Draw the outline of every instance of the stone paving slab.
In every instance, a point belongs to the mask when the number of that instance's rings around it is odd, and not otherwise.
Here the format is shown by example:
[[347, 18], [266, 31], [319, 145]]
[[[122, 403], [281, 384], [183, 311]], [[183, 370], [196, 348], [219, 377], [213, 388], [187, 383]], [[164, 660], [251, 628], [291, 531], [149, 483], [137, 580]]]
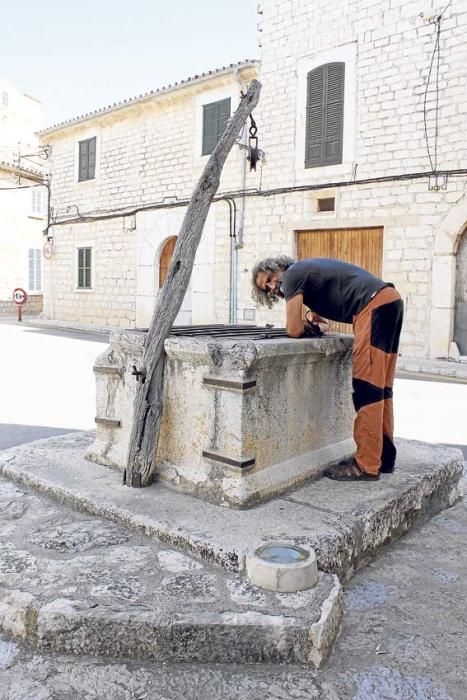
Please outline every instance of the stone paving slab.
[[83, 515], [18, 486], [0, 476], [0, 630], [14, 638], [32, 641], [39, 649], [70, 653], [176, 662], [210, 663], [275, 661], [304, 662], [319, 666], [328, 654], [339, 628], [342, 611], [340, 585], [337, 577], [322, 573], [315, 588], [294, 594], [278, 594], [256, 588], [243, 578], [197, 560], [135, 532], [98, 518]]
[[375, 562], [358, 572], [345, 588], [343, 626], [328, 662], [320, 671], [304, 664], [169, 664], [161, 662], [58, 654], [0, 636], [0, 700], [170, 700], [393, 700], [465, 700], [467, 679], [465, 652], [466, 608], [460, 602], [467, 598], [467, 570], [465, 553], [465, 539], [467, 532], [467, 511], [463, 502], [434, 517], [422, 527], [414, 529], [382, 554]]
[[305, 485], [281, 497], [247, 510], [226, 509], [171, 490], [158, 482], [145, 489], [131, 489], [122, 485], [120, 472], [85, 460], [83, 455], [93, 438], [92, 433], [77, 433], [45, 439], [0, 453], [0, 470], [5, 476], [31, 486], [81, 511], [101, 516], [126, 527], [131, 527], [170, 545], [183, 549], [201, 559], [219, 564], [229, 571], [243, 571], [245, 552], [265, 542], [282, 541], [311, 546], [316, 551], [319, 569], [348, 580], [356, 569], [374, 558], [384, 545], [397, 538], [414, 525], [456, 502], [461, 494], [460, 480], [463, 466], [462, 454], [459, 450], [415, 441], [400, 440], [397, 471], [393, 474], [386, 474], [377, 482], [341, 483], [324, 479]]

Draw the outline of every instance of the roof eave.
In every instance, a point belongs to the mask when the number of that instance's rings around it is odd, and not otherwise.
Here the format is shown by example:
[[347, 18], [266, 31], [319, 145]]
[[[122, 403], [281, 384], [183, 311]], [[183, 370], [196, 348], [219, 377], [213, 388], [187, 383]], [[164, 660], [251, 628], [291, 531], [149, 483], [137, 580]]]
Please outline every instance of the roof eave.
[[174, 92], [189, 88], [219, 77], [256, 67], [260, 64], [260, 60], [252, 60], [243, 63], [233, 64], [218, 71], [213, 71], [169, 85], [142, 95], [136, 98], [131, 98], [107, 107], [77, 117], [36, 132], [36, 135], [41, 137], [62, 131], [70, 127], [75, 126], [88, 121], [141, 104], [145, 103]]

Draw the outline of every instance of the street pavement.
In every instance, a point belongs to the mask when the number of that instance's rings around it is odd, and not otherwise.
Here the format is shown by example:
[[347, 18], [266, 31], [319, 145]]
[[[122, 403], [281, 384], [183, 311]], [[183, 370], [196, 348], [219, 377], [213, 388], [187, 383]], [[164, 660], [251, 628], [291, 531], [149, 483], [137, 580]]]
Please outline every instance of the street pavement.
[[[302, 699], [337, 700], [462, 700], [466, 698], [467, 620], [467, 557], [465, 549], [467, 522], [465, 502], [461, 502], [405, 536], [359, 573], [345, 587], [345, 611], [342, 633], [325, 668], [319, 672], [303, 666], [262, 665], [164, 664], [39, 653], [27, 645], [0, 637], [0, 700], [84, 699], [127, 700], [249, 700]], [[0, 438], [2, 448], [62, 432], [93, 428], [95, 394], [92, 367], [96, 355], [105, 350], [105, 337], [0, 324], [2, 401], [0, 407]], [[458, 445], [466, 450], [467, 441], [465, 410], [467, 403], [467, 384], [402, 378], [395, 382], [396, 434], [401, 437]], [[42, 496], [34, 495], [44, 509], [58, 507]], [[16, 523], [13, 505], [0, 515]], [[8, 564], [3, 573], [9, 575]]]
[[95, 380], [93, 370], [94, 359], [105, 349], [108, 339], [106, 335], [37, 328], [8, 321], [0, 322], [0, 343], [1, 351], [0, 378], [1, 395], [0, 410], [0, 450], [27, 442], [72, 431], [94, 429], [95, 403]]

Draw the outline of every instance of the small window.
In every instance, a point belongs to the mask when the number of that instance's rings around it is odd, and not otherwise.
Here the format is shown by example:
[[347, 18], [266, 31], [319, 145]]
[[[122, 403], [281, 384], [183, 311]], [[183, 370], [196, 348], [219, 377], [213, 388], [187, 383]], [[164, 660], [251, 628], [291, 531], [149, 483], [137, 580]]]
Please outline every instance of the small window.
[[83, 181], [90, 180], [95, 178], [96, 154], [96, 137], [88, 139], [79, 142], [79, 172], [78, 177], [79, 181]]
[[2, 92], [2, 105], [6, 107], [8, 106], [9, 102], [9, 98], [8, 91], [7, 93], [4, 89]]
[[203, 127], [202, 150], [202, 155], [207, 155], [212, 153], [225, 129], [227, 122], [230, 117], [231, 103], [231, 99], [228, 98], [223, 100], [208, 104], [203, 105]]
[[323, 198], [319, 198], [317, 202], [317, 212], [331, 212], [335, 211], [335, 197], [327, 197]]
[[41, 257], [41, 249], [29, 249], [28, 254], [28, 287], [30, 292], [39, 292], [42, 290]]
[[170, 264], [177, 240], [177, 236], [173, 236], [167, 240], [162, 250], [160, 258], [159, 271], [159, 288], [161, 289], [163, 286], [167, 276]]
[[31, 191], [31, 198], [32, 196], [31, 205], [31, 210], [32, 214], [38, 215], [42, 216], [44, 212], [44, 204], [43, 191], [38, 188], [33, 188]]
[[343, 139], [344, 91], [345, 65], [342, 61], [320, 66], [309, 73], [307, 77], [307, 94], [305, 168], [317, 167], [338, 164], [342, 163]]
[[77, 285], [78, 289], [91, 289], [92, 287], [91, 280], [92, 248], [90, 247], [77, 248], [78, 260], [78, 276]]

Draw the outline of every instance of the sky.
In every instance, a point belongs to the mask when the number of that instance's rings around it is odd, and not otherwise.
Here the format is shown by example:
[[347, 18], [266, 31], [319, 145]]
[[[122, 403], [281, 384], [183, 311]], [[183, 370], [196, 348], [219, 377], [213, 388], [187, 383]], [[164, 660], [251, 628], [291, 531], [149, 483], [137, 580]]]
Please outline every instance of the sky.
[[9, 31], [3, 31], [0, 46], [0, 76], [10, 80], [25, 92], [39, 99], [42, 104], [42, 128], [89, 111], [193, 75], [245, 59], [260, 58], [260, 50], [257, 43], [257, 0], [221, 0], [200, 2], [195, 0], [83, 0], [74, 3], [69, 0], [25, 0], [2, 3], [2, 24]]

